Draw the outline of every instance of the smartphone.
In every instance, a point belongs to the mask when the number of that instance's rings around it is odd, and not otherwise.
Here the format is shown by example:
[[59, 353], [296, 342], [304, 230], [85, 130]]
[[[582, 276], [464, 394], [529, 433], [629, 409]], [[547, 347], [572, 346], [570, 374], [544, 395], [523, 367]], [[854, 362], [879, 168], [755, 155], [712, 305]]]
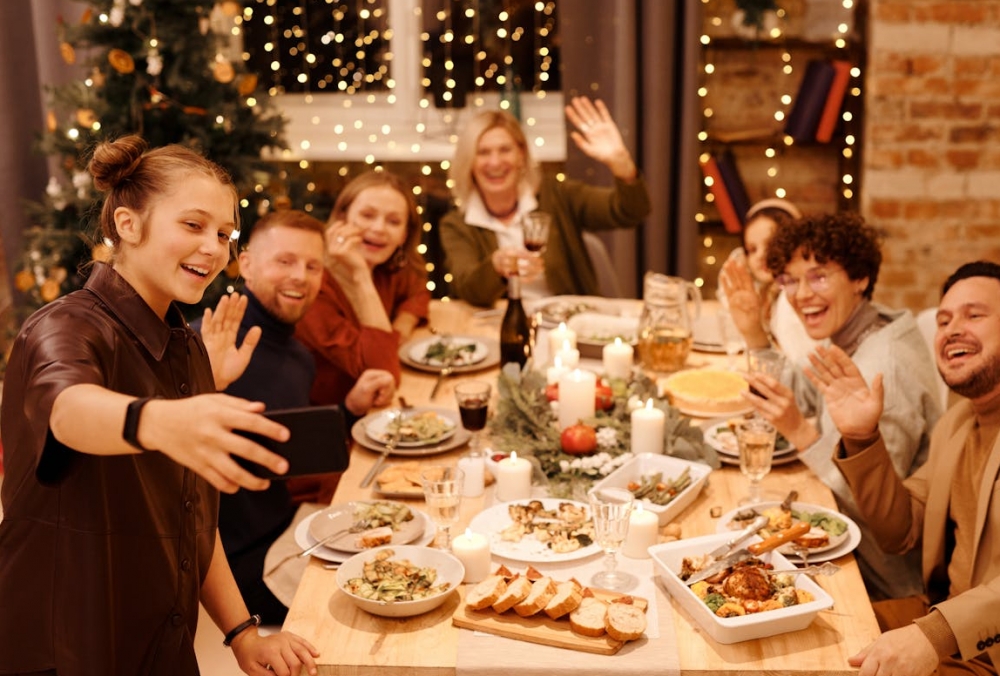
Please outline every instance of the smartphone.
[[349, 442], [347, 437], [346, 420], [343, 410], [337, 405], [328, 405], [271, 411], [263, 413], [266, 417], [287, 427], [291, 433], [288, 441], [281, 442], [253, 433], [241, 430], [235, 431], [288, 460], [290, 469], [284, 474], [276, 474], [268, 468], [241, 457], [234, 456], [238, 463], [258, 477], [270, 479], [284, 479], [294, 477], [345, 471], [349, 463]]

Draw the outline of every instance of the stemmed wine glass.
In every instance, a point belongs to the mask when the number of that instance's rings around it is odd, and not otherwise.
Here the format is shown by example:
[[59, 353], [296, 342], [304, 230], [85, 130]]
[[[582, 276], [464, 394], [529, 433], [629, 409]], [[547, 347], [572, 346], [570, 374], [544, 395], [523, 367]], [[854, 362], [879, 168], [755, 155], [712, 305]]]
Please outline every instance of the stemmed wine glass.
[[776, 428], [766, 420], [757, 416], [744, 420], [735, 428], [739, 451], [740, 468], [742, 473], [750, 480], [749, 496], [740, 502], [741, 505], [760, 503], [760, 481], [770, 472], [776, 439]]
[[444, 535], [442, 548], [446, 550], [451, 548], [451, 526], [458, 522], [464, 479], [464, 472], [457, 467], [442, 465], [432, 465], [421, 469], [421, 479], [426, 505], [431, 516], [438, 528], [438, 532]]
[[480, 381], [466, 381], [456, 385], [454, 390], [460, 413], [461, 421], [464, 428], [472, 433], [472, 438], [470, 442], [470, 450], [474, 453], [478, 453], [480, 446], [480, 431], [486, 427], [489, 400], [491, 395], [491, 383]]
[[602, 488], [591, 490], [588, 495], [597, 543], [605, 551], [604, 570], [595, 574], [590, 583], [596, 587], [621, 591], [632, 588], [638, 582], [637, 578], [629, 573], [617, 570], [616, 554], [624, 541], [627, 533], [634, 500], [633, 495], [630, 491], [620, 488]]

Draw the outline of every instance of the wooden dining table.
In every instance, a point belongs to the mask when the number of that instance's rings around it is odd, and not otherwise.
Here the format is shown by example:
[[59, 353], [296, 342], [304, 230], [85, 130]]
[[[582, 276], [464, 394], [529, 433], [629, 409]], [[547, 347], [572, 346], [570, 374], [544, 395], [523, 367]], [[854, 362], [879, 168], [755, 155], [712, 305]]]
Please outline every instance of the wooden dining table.
[[[879, 629], [855, 559], [849, 552], [833, 561], [841, 568], [839, 574], [815, 579], [834, 599], [833, 608], [823, 610], [806, 629], [727, 645], [716, 642], [705, 633], [691, 615], [667, 594], [663, 586], [656, 587], [658, 613], [662, 615], [664, 634], [672, 630], [671, 641], [649, 640], [633, 650], [649, 652], [648, 657], [661, 656], [665, 644], [677, 653], [669, 656], [681, 674], [693, 676], [734, 676], [744, 674], [846, 675], [856, 673], [847, 660], [879, 636]], [[408, 619], [381, 618], [359, 610], [345, 593], [337, 589], [336, 572], [325, 567], [322, 560], [313, 559], [304, 572], [283, 628], [305, 637], [319, 649], [319, 673], [324, 675], [447, 676], [464, 673], [458, 659], [461, 631], [450, 621], [458, 603], [457, 595], [434, 611]], [[732, 510], [746, 493], [747, 481], [736, 467], [724, 466], [712, 472], [703, 492], [675, 520], [683, 538], [716, 533], [720, 514]], [[433, 301], [430, 328], [439, 332], [498, 338], [501, 311], [479, 311], [459, 301]], [[800, 501], [836, 509], [832, 494], [801, 462], [775, 466], [762, 482], [764, 500], [781, 500], [790, 489], [797, 489]], [[496, 382], [498, 368], [449, 376], [431, 400], [437, 375], [405, 367], [399, 392], [409, 404], [454, 407], [453, 386], [465, 378]], [[379, 455], [355, 443], [349, 469], [342, 475], [333, 504], [376, 497], [372, 490], [359, 485]], [[483, 497], [463, 498], [457, 533], [490, 502], [489, 491]], [[593, 654], [561, 649], [560, 662], [573, 672], [593, 667]], [[725, 355], [692, 352], [687, 366], [718, 366]], [[426, 458], [427, 462], [454, 463], [466, 447]], [[547, 666], [527, 664], [517, 666], [518, 674], [553, 673]], [[512, 654], [525, 644], [506, 638]], [[414, 334], [417, 338], [431, 334], [426, 326]], [[614, 658], [607, 661], [605, 671], [615, 672]]]

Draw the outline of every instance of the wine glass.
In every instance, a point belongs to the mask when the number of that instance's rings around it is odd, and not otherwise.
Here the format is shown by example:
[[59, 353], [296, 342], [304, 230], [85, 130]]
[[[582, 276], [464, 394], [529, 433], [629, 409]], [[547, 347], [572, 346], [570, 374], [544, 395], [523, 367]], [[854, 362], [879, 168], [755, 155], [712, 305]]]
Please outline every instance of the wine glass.
[[480, 381], [466, 381], [456, 385], [454, 390], [459, 409], [462, 424], [465, 429], [471, 432], [470, 449], [473, 453], [478, 453], [480, 446], [480, 431], [486, 427], [489, 400], [491, 395], [491, 383]]
[[547, 213], [538, 211], [534, 211], [524, 215], [521, 220], [521, 226], [523, 234], [524, 246], [527, 250], [536, 256], [541, 256], [544, 252], [547, 245], [548, 238], [551, 225], [551, 215]]
[[458, 522], [464, 479], [464, 472], [457, 467], [442, 465], [431, 465], [421, 469], [421, 480], [426, 504], [428, 511], [438, 528], [438, 533], [443, 535], [443, 544], [441, 548], [446, 550], [451, 548], [451, 538], [450, 527]]
[[638, 581], [635, 576], [617, 569], [616, 553], [624, 541], [628, 530], [634, 497], [630, 491], [622, 488], [602, 488], [591, 490], [588, 495], [597, 543], [605, 551], [604, 570], [595, 574], [590, 583], [596, 587], [621, 591], [632, 588]]
[[749, 496], [740, 502], [741, 505], [760, 503], [760, 481], [770, 472], [776, 439], [776, 428], [768, 421], [759, 417], [742, 420], [736, 427], [736, 436], [738, 444], [740, 465], [741, 472], [750, 480]]

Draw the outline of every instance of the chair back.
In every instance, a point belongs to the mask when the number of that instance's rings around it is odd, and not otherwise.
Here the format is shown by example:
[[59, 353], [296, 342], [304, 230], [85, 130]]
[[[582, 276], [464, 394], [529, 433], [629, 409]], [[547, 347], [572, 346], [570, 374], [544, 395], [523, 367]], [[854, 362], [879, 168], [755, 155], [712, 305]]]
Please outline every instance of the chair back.
[[600, 295], [605, 297], [614, 298], [622, 298], [622, 292], [618, 276], [604, 242], [594, 233], [585, 231], [581, 234], [597, 277]]

